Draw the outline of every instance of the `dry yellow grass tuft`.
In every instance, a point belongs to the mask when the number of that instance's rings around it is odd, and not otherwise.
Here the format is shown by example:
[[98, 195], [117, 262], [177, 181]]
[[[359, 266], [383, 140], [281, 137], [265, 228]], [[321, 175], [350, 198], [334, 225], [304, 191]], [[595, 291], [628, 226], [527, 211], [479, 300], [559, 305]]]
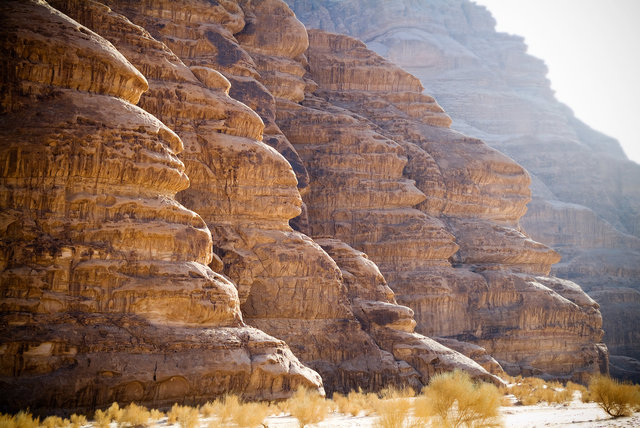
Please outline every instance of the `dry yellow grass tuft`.
[[79, 428], [84, 425], [88, 425], [88, 421], [85, 415], [72, 414], [70, 418], [71, 426], [73, 428]]
[[409, 398], [416, 396], [415, 390], [411, 387], [405, 386], [401, 388], [398, 388], [394, 386], [388, 386], [380, 391], [378, 395], [383, 399]]
[[502, 396], [496, 386], [482, 382], [474, 382], [466, 372], [457, 371], [441, 374], [434, 376], [428, 386], [423, 389], [422, 395], [415, 400], [414, 416], [425, 423], [429, 420], [436, 426], [451, 428], [464, 426], [469, 427], [484, 427], [501, 426], [499, 419], [499, 409]]
[[261, 425], [270, 412], [270, 408], [268, 403], [254, 402], [252, 403], [244, 403], [239, 405], [231, 415], [231, 420], [236, 423], [238, 427], [245, 427], [249, 428]]
[[120, 408], [117, 402], [115, 402], [106, 410], [107, 414], [107, 418], [111, 421], [114, 421], [119, 422], [123, 414], [123, 409]]
[[108, 411], [98, 410], [96, 410], [93, 417], [94, 421], [94, 425], [98, 428], [108, 428], [111, 421], [111, 419]]
[[411, 402], [406, 398], [394, 398], [390, 399], [383, 399], [378, 402], [376, 411], [378, 417], [375, 423], [375, 428], [402, 428], [406, 426], [411, 412]]
[[631, 415], [635, 409], [640, 408], [640, 386], [626, 383], [622, 383], [603, 375], [596, 375], [590, 379], [588, 390], [588, 398], [592, 401], [596, 402], [602, 409], [614, 418]]
[[575, 389], [578, 385], [572, 383], [571, 387], [566, 387], [558, 382], [553, 382], [547, 383], [542, 379], [530, 377], [528, 378], [520, 379], [517, 384], [512, 386], [508, 389], [518, 400], [522, 404], [526, 406], [538, 404], [543, 401], [553, 404], [566, 404], [572, 401]]
[[36, 428], [40, 426], [40, 422], [39, 418], [34, 418], [32, 414], [24, 411], [20, 411], [15, 415], [10, 415], [0, 414], [0, 428]]
[[169, 424], [173, 424], [178, 423], [181, 428], [194, 428], [198, 426], [199, 422], [199, 413], [197, 408], [186, 406], [181, 406], [176, 403], [172, 406], [171, 410], [167, 414]]
[[202, 405], [199, 410], [202, 415], [207, 418], [216, 415], [218, 412], [219, 406], [219, 402], [213, 402], [209, 401]]
[[46, 428], [64, 428], [70, 426], [71, 422], [69, 419], [64, 419], [60, 417], [56, 416], [47, 416], [42, 422], [40, 426]]
[[152, 409], [150, 412], [150, 417], [153, 421], [157, 421], [165, 417], [166, 416], [165, 413], [157, 409]]
[[127, 427], [129, 426], [133, 427], [138, 426], [146, 426], [151, 418], [151, 412], [145, 407], [137, 405], [135, 403], [131, 403], [122, 410], [119, 421], [117, 421], [119, 426]]
[[287, 400], [286, 407], [289, 413], [298, 420], [299, 426], [303, 427], [309, 424], [320, 422], [325, 419], [329, 411], [330, 406], [330, 402], [316, 392], [303, 388], [299, 388], [293, 396]]
[[367, 415], [371, 413], [376, 409], [379, 399], [377, 395], [372, 393], [363, 394], [361, 390], [359, 391], [350, 391], [348, 395], [346, 396], [336, 393], [333, 395], [332, 400], [335, 404], [339, 412], [345, 414], [349, 414], [353, 416], [357, 416], [361, 414]]

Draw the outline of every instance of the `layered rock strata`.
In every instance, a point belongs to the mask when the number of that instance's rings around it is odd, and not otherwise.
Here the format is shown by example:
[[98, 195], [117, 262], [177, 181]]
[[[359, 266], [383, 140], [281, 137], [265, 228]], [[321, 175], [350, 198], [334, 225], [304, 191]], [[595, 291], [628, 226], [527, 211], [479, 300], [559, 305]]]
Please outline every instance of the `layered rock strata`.
[[[113, 11], [125, 13], [132, 21], [148, 26], [157, 38], [165, 41], [180, 53], [187, 51], [176, 42], [178, 36], [207, 29], [208, 45], [184, 58], [189, 69], [159, 42], [150, 42], [151, 35], [136, 37], [137, 30], [125, 34], [122, 24], [112, 24], [103, 16], [88, 17], [86, 2], [58, 2], [80, 19], [84, 18], [113, 41], [137, 66], [150, 74], [150, 90], [141, 98], [140, 105], [159, 117], [183, 137], [185, 144], [184, 161], [192, 186], [178, 195], [181, 202], [202, 214], [213, 234], [215, 251], [221, 256], [223, 272], [235, 281], [238, 287], [242, 311], [247, 322], [286, 341], [301, 360], [321, 373], [327, 390], [347, 391], [352, 388], [378, 389], [389, 384], [408, 384], [419, 389], [429, 377], [429, 372], [419, 373], [412, 366], [381, 349], [362, 328], [352, 313], [339, 270], [332, 259], [308, 237], [291, 229], [287, 222], [300, 214], [301, 201], [292, 168], [283, 157], [261, 142], [262, 123], [257, 116], [227, 96], [225, 91], [256, 106], [268, 124], [270, 111], [275, 108], [273, 97], [255, 77], [264, 78], [248, 71], [252, 58], [232, 39], [236, 54], [229, 56], [229, 47], [210, 33], [216, 29], [222, 37], [232, 37], [231, 31], [238, 33], [260, 61], [262, 74], [269, 76], [264, 67], [284, 61], [278, 54], [288, 39], [299, 40], [302, 47], [283, 51], [282, 55], [297, 56], [307, 47], [306, 31], [283, 2], [264, 2], [255, 8], [251, 3], [243, 3], [244, 10], [231, 3], [183, 20], [174, 17], [169, 24], [162, 20], [162, 9], [153, 6], [111, 1]], [[240, 25], [245, 14], [255, 21], [284, 13], [293, 23], [282, 28], [284, 40], [263, 36], [255, 24]], [[283, 72], [277, 72], [271, 80], [264, 80], [279, 96], [299, 100], [299, 95], [286, 92], [287, 82], [279, 83]], [[471, 361], [451, 351], [481, 376], [488, 375]], [[227, 55], [222, 63], [220, 56], [208, 57], [203, 53], [217, 50]], [[176, 12], [195, 2], [171, 5]], [[226, 79], [213, 69], [221, 69], [231, 81], [231, 91]], [[219, 108], [208, 107], [208, 100], [218, 101]], [[231, 58], [245, 58], [243, 64], [231, 62]], [[236, 27], [225, 28], [230, 21]]]
[[[159, 407], [177, 402], [196, 402], [233, 391], [254, 398], [282, 398], [299, 385], [321, 389], [319, 375], [302, 365], [283, 342], [243, 323], [237, 292], [232, 283], [206, 266], [213, 260], [211, 234], [200, 216], [175, 201], [175, 195], [189, 186], [183, 163], [176, 157], [184, 148], [179, 137], [152, 115], [135, 106], [148, 86], [147, 80], [106, 40], [41, 1], [4, 1], [1, 6], [2, 110], [0, 117], [0, 196], [1, 215], [0, 276], [1, 312], [0, 378], [2, 410], [87, 409], [119, 402], [135, 401]], [[115, 23], [129, 35], [146, 35], [141, 29], [126, 27], [99, 5], [106, 25]], [[139, 48], [160, 47], [143, 38]], [[93, 15], [95, 4], [91, 4], [83, 13]]]
[[[533, 238], [552, 247], [562, 255], [563, 260], [552, 269], [558, 276], [575, 281], [596, 298], [618, 294], [613, 300], [626, 300], [627, 288], [639, 289], [640, 246], [638, 223], [640, 212], [640, 166], [627, 160], [618, 142], [590, 128], [578, 120], [568, 108], [557, 101], [545, 76], [547, 69], [541, 61], [527, 54], [523, 38], [495, 32], [495, 22], [486, 9], [467, 0], [411, 0], [392, 2], [377, 0], [349, 0], [338, 2], [318, 0], [288, 0], [298, 17], [310, 27], [348, 34], [363, 40], [373, 50], [413, 73], [451, 114], [456, 129], [479, 138], [513, 158], [527, 169], [532, 176], [533, 199], [521, 223]], [[613, 351], [638, 358], [640, 354], [639, 341], [633, 347], [620, 340], [616, 323], [618, 307], [609, 301], [601, 300], [606, 343]], [[635, 306], [624, 329], [627, 335], [633, 335], [640, 306]], [[619, 308], [627, 312], [631, 302]]]
[[360, 41], [347, 37], [310, 30], [309, 74], [319, 87], [296, 108], [278, 109], [278, 122], [307, 164], [313, 186], [306, 197], [312, 236], [333, 236], [368, 254], [380, 268], [400, 302], [416, 311], [417, 331], [428, 336], [443, 336], [481, 345], [511, 373], [536, 374], [582, 378], [586, 374], [606, 368], [606, 350], [599, 343], [602, 332], [598, 306], [574, 284], [547, 277], [551, 264], [558, 261], [557, 253], [527, 237], [516, 225], [529, 198], [527, 173], [507, 157], [476, 140], [449, 130], [449, 119], [431, 97], [422, 94], [420, 81], [365, 48]]
[[[398, 305], [393, 292], [387, 285], [377, 266], [363, 253], [352, 248], [338, 239], [317, 239], [317, 241], [339, 265], [354, 313], [364, 328], [374, 339], [381, 348], [391, 353], [399, 360], [406, 361], [421, 374], [421, 381], [426, 384], [430, 378], [436, 373], [460, 369], [470, 373], [473, 377], [500, 384], [500, 381], [469, 361], [464, 355], [465, 351], [482, 362], [485, 369], [499, 375], [504, 375], [504, 371], [497, 362], [481, 352], [481, 348], [468, 344], [466, 348], [460, 347], [460, 353], [442, 344], [414, 332], [416, 323], [413, 317], [414, 313], [409, 307]], [[483, 355], [474, 355], [475, 351]], [[455, 346], [454, 340], [449, 343]]]

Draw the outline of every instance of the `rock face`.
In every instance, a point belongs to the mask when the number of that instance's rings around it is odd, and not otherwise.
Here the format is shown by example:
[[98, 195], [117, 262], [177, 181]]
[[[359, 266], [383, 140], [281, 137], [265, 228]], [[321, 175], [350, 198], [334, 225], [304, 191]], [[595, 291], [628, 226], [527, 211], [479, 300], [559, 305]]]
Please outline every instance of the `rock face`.
[[[213, 260], [211, 235], [202, 218], [175, 201], [175, 194], [189, 186], [183, 163], [177, 157], [184, 145], [178, 136], [152, 115], [135, 106], [148, 85], [147, 80], [106, 40], [40, 1], [6, 1], [1, 5], [2, 27], [2, 114], [0, 118], [0, 205], [2, 209], [0, 287], [2, 297], [0, 379], [2, 386], [1, 410], [94, 408], [116, 401], [136, 401], [156, 406], [182, 401], [198, 401], [231, 391], [255, 398], [282, 398], [298, 385], [321, 388], [318, 374], [300, 364], [285, 343], [243, 324], [237, 292], [232, 283], [206, 266]], [[118, 21], [104, 8], [87, 1], [86, 15], [101, 11], [105, 27]], [[143, 30], [118, 24], [119, 28], [144, 36]], [[145, 47], [160, 48], [147, 39]]]
[[[457, 367], [467, 368], [477, 376], [493, 379], [471, 360], [438, 344], [432, 345], [445, 354], [440, 364], [431, 354], [422, 356], [424, 345], [415, 351], [424, 361], [416, 368], [379, 347], [354, 317], [336, 263], [308, 237], [291, 229], [287, 221], [300, 214], [301, 201], [292, 167], [281, 155], [261, 142], [263, 124], [256, 114], [228, 96], [227, 92], [257, 109], [267, 124], [264, 139], [276, 138], [291, 148], [284, 151], [290, 158], [299, 156], [274, 123], [276, 102], [266, 85], [280, 98], [299, 101], [302, 96], [304, 68], [295, 60], [308, 46], [306, 31], [282, 1], [262, 2], [255, 6], [249, 2], [206, 8], [198, 2], [173, 3], [159, 6], [113, 1], [109, 3], [113, 11], [95, 2], [56, 0], [54, 5], [109, 39], [135, 65], [149, 76], [149, 89], [140, 99], [140, 106], [161, 119], [183, 138], [186, 150], [181, 154], [192, 186], [178, 194], [179, 200], [202, 215], [213, 233], [214, 249], [224, 263], [214, 260], [210, 267], [221, 270], [237, 283], [243, 316], [247, 322], [285, 340], [302, 360], [319, 371], [328, 390], [346, 390], [359, 387], [376, 390], [389, 383], [409, 384], [419, 389], [434, 372]], [[187, 51], [184, 46], [190, 44], [179, 34], [193, 34], [194, 40], [209, 40], [197, 51]], [[282, 33], [262, 33], [273, 19], [290, 23], [280, 27]], [[269, 68], [287, 62], [297, 65], [269, 75]], [[193, 11], [188, 20], [179, 18], [178, 11], [187, 8]], [[168, 6], [177, 16], [167, 22], [162, 18]], [[153, 31], [153, 35], [127, 20], [122, 14]], [[224, 52], [225, 58], [206, 56], [211, 51]], [[184, 64], [167, 46], [184, 54]], [[231, 43], [221, 45], [221, 37]], [[301, 88], [296, 92], [293, 80]], [[222, 70], [224, 77], [213, 68]]]
[[198, 402], [229, 392], [260, 399], [284, 398], [300, 385], [327, 391], [376, 390], [391, 384], [422, 387], [434, 373], [459, 368], [492, 382], [503, 372], [574, 377], [601, 369], [607, 355], [598, 344], [601, 333], [598, 306], [573, 283], [547, 276], [558, 254], [528, 238], [517, 226], [529, 197], [529, 178], [520, 166], [483, 143], [448, 129], [451, 121], [432, 97], [422, 94], [420, 81], [348, 37], [306, 30], [282, 0], [203, 1], [54, 0], [50, 2], [14, 0], [1, 4], [0, 139], [0, 325], [0, 410], [97, 408], [116, 400], [163, 407], [177, 401]]
[[466, 137], [449, 129], [450, 120], [432, 98], [423, 94], [419, 80], [366, 49], [363, 43], [349, 37], [310, 30], [309, 75], [319, 86], [296, 108], [278, 109], [278, 122], [307, 165], [311, 180], [310, 193], [306, 196], [312, 237], [333, 236], [366, 253], [380, 268], [399, 302], [414, 309], [419, 333], [479, 344], [510, 373], [541, 374], [579, 378], [590, 372], [606, 369], [606, 349], [598, 343], [602, 334], [598, 306], [573, 283], [547, 277], [551, 264], [560, 260], [554, 251], [528, 238], [516, 225], [529, 199], [528, 176], [520, 166], [478, 140]]
[[[558, 276], [578, 282], [594, 297], [622, 293], [615, 301], [626, 300], [627, 288], [640, 289], [638, 266], [640, 266], [640, 166], [627, 160], [617, 141], [598, 133], [576, 119], [571, 111], [556, 100], [545, 77], [546, 68], [541, 61], [528, 55], [522, 38], [495, 32], [495, 22], [486, 9], [467, 0], [406, 0], [394, 2], [379, 0], [348, 0], [337, 2], [317, 0], [288, 0], [298, 17], [309, 27], [344, 33], [362, 39], [368, 47], [414, 74], [453, 118], [453, 127], [471, 136], [477, 137], [515, 159], [531, 173], [533, 198], [521, 223], [533, 238], [554, 248], [564, 259], [551, 270]], [[606, 343], [613, 352], [638, 358], [640, 354], [639, 341], [632, 345], [619, 341], [616, 322], [618, 307], [602, 300], [602, 309]], [[626, 335], [633, 334], [640, 308], [635, 306], [624, 329]]]

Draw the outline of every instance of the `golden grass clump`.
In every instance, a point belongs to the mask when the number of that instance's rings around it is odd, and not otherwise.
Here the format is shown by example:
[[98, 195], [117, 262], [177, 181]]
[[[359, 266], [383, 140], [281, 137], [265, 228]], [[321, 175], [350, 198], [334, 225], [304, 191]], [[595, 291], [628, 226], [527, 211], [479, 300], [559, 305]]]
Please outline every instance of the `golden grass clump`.
[[518, 383], [508, 388], [509, 392], [513, 394], [518, 400], [522, 404], [526, 406], [537, 404], [544, 401], [550, 404], [566, 404], [572, 401], [575, 389], [568, 387], [564, 387], [560, 382], [554, 382], [546, 383], [543, 379], [530, 377], [528, 378], [520, 379]]
[[376, 407], [379, 400], [377, 394], [369, 393], [366, 394], [361, 391], [355, 391], [351, 390], [346, 397], [338, 393], [335, 393], [332, 398], [333, 401], [336, 405], [338, 411], [346, 415], [357, 416], [361, 414], [367, 415], [373, 412]]
[[72, 414], [70, 418], [71, 426], [73, 428], [79, 428], [84, 425], [88, 425], [88, 421], [85, 415]]
[[238, 409], [241, 405], [239, 397], [236, 395], [226, 395], [220, 400], [216, 400], [213, 404], [213, 411], [217, 414], [220, 419], [221, 423], [228, 423], [232, 418], [232, 416], [238, 412]]
[[378, 395], [383, 399], [409, 398], [416, 396], [415, 390], [408, 386], [404, 386], [400, 388], [393, 386], [388, 386], [380, 391]]
[[218, 413], [219, 406], [219, 402], [214, 402], [208, 401], [199, 408], [200, 413], [206, 418], [214, 416]]
[[94, 421], [94, 425], [98, 428], [108, 428], [111, 421], [111, 418], [108, 411], [98, 410], [96, 410], [93, 417]]
[[123, 409], [119, 420], [118, 421], [119, 426], [133, 426], [131, 427], [140, 426], [146, 426], [151, 418], [151, 412], [145, 407], [137, 405], [135, 403], [131, 403]]
[[165, 413], [157, 409], [151, 409], [150, 412], [150, 416], [151, 420], [156, 421], [157, 421], [165, 417], [166, 416]]
[[231, 420], [236, 423], [238, 427], [246, 427], [251, 428], [262, 424], [264, 420], [268, 415], [270, 411], [270, 407], [267, 403], [257, 402], [250, 403], [244, 403], [235, 408], [231, 415]]
[[622, 383], [607, 376], [603, 375], [596, 375], [590, 379], [588, 389], [588, 396], [590, 400], [596, 402], [603, 410], [614, 418], [631, 415], [635, 409], [640, 408], [640, 386], [626, 383]]
[[169, 424], [173, 424], [178, 423], [181, 428], [194, 428], [198, 426], [199, 422], [199, 414], [198, 409], [188, 406], [181, 406], [176, 403], [172, 406], [171, 410], [167, 414]]
[[422, 395], [415, 400], [414, 414], [416, 419], [424, 421], [431, 420], [435, 426], [451, 428], [466, 426], [467, 427], [484, 427], [501, 426], [499, 419], [499, 409], [502, 397], [497, 387], [491, 384], [480, 382], [474, 382], [467, 373], [455, 369], [455, 371], [434, 376], [428, 386], [423, 389]]
[[107, 414], [107, 418], [109, 419], [109, 422], [114, 421], [119, 422], [124, 412], [119, 406], [117, 402], [115, 402], [106, 410]]
[[320, 422], [325, 419], [329, 411], [330, 406], [330, 402], [315, 391], [311, 391], [301, 386], [292, 397], [287, 400], [286, 407], [289, 413], [298, 420], [299, 426], [303, 427], [309, 424]]
[[68, 427], [71, 423], [72, 422], [68, 419], [64, 419], [58, 416], [48, 416], [42, 421], [41, 426], [45, 428], [63, 428]]
[[0, 428], [36, 428], [40, 426], [40, 420], [38, 417], [34, 418], [32, 414], [24, 411], [19, 411], [16, 415], [12, 415], [0, 414]]
[[388, 399], [382, 399], [378, 401], [376, 412], [378, 416], [375, 423], [375, 428], [404, 428], [410, 414], [412, 405], [408, 398], [390, 398]]

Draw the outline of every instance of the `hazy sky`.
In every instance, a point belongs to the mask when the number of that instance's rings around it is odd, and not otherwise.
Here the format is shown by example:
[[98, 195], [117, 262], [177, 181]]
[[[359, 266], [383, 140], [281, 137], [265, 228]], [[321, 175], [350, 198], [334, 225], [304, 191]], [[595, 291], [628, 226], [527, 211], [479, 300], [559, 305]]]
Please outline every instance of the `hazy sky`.
[[544, 60], [549, 69], [549, 77], [558, 99], [572, 108], [576, 116], [593, 128], [618, 139], [629, 158], [640, 164], [640, 0], [473, 0], [486, 6], [492, 13], [497, 22], [497, 30], [524, 36], [531, 54]]

